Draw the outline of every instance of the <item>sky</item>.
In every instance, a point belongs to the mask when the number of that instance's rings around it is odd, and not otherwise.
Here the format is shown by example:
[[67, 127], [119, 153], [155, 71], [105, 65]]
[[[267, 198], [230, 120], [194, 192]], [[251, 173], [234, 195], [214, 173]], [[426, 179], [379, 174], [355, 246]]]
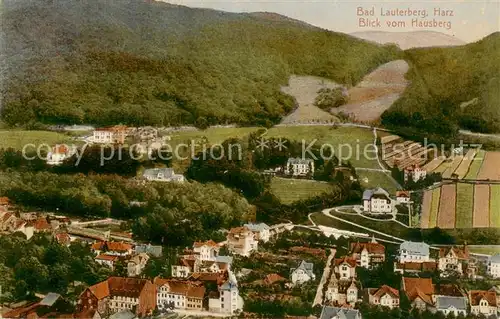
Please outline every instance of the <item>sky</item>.
[[[356, 1], [348, 0], [282, 0], [278, 1], [252, 0], [228, 0], [224, 1], [216, 0], [167, 0], [166, 2], [194, 7], [215, 9], [233, 12], [250, 12], [261, 11], [274, 12], [309, 23], [316, 26], [334, 31], [348, 33], [364, 31], [387, 31], [400, 32], [429, 30], [443, 32], [467, 42], [472, 42], [480, 39], [492, 33], [500, 30], [500, 0], [464, 0], [460, 1], [440, 0], [415, 1], [411, 0], [360, 0]], [[405, 12], [396, 17], [387, 14], [387, 10], [395, 10], [425, 10], [427, 14], [426, 18], [412, 16], [408, 16]], [[424, 21], [429, 21], [433, 23], [431, 27], [417, 24]], [[373, 22], [374, 26], [365, 26], [367, 21]], [[439, 11], [442, 15], [434, 15]], [[360, 7], [363, 12], [369, 11], [362, 15]]]

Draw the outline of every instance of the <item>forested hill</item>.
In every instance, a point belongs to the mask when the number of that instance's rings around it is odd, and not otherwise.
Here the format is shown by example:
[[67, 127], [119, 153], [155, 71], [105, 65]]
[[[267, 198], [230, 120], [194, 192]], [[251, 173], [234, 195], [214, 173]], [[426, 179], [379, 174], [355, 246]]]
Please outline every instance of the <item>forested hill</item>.
[[280, 85], [285, 85], [291, 73], [323, 76], [352, 86], [378, 65], [397, 58], [401, 52], [394, 46], [383, 46], [366, 42], [347, 35], [327, 31], [281, 16], [267, 13], [239, 14], [183, 7], [160, 2], [137, 0], [4, 0], [1, 18], [6, 59], [9, 69], [2, 115], [3, 120], [9, 124], [46, 123], [90, 123], [100, 125], [118, 123], [144, 125], [170, 125], [182, 123], [210, 124], [221, 123], [256, 124], [269, 124], [277, 121], [293, 108], [293, 100], [280, 92]]
[[385, 125], [405, 130], [410, 128], [415, 132], [428, 132], [442, 135], [447, 133], [452, 134], [459, 128], [463, 128], [481, 132], [500, 132], [500, 32], [497, 32], [477, 42], [457, 47], [414, 49], [405, 51], [405, 59], [410, 63], [411, 67], [408, 77], [411, 83], [401, 98], [388, 110], [382, 115], [382, 121]]

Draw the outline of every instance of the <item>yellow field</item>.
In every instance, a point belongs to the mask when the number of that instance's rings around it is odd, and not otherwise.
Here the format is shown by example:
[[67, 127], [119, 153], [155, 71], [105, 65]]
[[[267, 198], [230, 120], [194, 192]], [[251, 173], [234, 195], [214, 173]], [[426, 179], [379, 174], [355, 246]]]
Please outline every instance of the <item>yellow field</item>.
[[29, 144], [33, 144], [37, 146], [44, 144], [53, 145], [60, 143], [77, 143], [71, 140], [71, 138], [67, 135], [55, 132], [45, 131], [37, 131], [15, 130], [0, 130], [0, 148], [12, 148], [18, 150], [22, 150], [25, 145]]

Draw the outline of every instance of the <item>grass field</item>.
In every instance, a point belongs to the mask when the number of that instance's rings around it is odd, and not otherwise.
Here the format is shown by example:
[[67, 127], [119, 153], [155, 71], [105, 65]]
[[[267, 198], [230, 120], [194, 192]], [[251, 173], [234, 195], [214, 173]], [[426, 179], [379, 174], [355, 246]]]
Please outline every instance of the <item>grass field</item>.
[[[375, 168], [379, 168], [373, 148], [367, 146], [373, 143], [373, 134], [370, 129], [343, 127], [334, 128], [330, 126], [278, 126], [270, 129], [265, 137], [285, 137], [291, 140], [300, 141], [305, 141], [307, 146], [315, 140], [314, 146], [320, 147], [323, 145], [331, 145], [338, 157], [348, 158], [354, 167]], [[382, 132], [378, 132], [378, 136], [382, 137], [388, 135], [388, 133]], [[363, 150], [367, 147], [366, 152], [366, 157]]]
[[453, 174], [457, 169], [461, 163], [463, 159], [463, 155], [458, 155], [454, 157], [452, 162], [450, 166], [442, 173], [442, 177], [445, 178], [451, 178]]
[[433, 228], [437, 226], [438, 213], [439, 209], [440, 196], [441, 192], [441, 188], [437, 188], [433, 190], [432, 191], [432, 197], [430, 214], [429, 223], [429, 228]]
[[479, 246], [469, 245], [469, 251], [473, 253], [490, 255], [499, 254], [500, 254], [500, 245], [493, 245]]
[[458, 183], [456, 193], [457, 191], [456, 208], [456, 228], [467, 228], [472, 227], [473, 220], [474, 194], [474, 185], [468, 184]]
[[471, 164], [469, 168], [469, 170], [465, 177], [465, 179], [476, 179], [477, 177], [483, 162], [485, 154], [485, 150], [479, 150]]
[[331, 184], [310, 180], [306, 180], [288, 179], [284, 178], [274, 177], [271, 182], [271, 191], [279, 198], [282, 203], [286, 204], [290, 204], [297, 201], [302, 200], [319, 195], [323, 193], [332, 191], [334, 188]]
[[[364, 171], [358, 170], [357, 173], [361, 186], [365, 188], [372, 188], [381, 187], [388, 191], [389, 193], [394, 195], [397, 190], [399, 190], [398, 185], [396, 185], [394, 181], [385, 173], [377, 171]], [[365, 182], [367, 178], [368, 182]]]
[[222, 128], [209, 128], [205, 130], [194, 130], [176, 131], [166, 134], [171, 136], [170, 144], [173, 148], [177, 145], [181, 143], [186, 143], [190, 141], [195, 141], [199, 143], [202, 139], [202, 138], [206, 138], [207, 143], [211, 144], [215, 144], [220, 143], [230, 138], [242, 138], [248, 135], [253, 132], [259, 129], [256, 127], [226, 128]]
[[17, 150], [22, 150], [25, 145], [29, 144], [33, 144], [37, 146], [43, 144], [54, 145], [60, 143], [77, 143], [74, 141], [72, 141], [70, 137], [66, 135], [60, 133], [47, 131], [36, 131], [14, 130], [0, 130], [0, 148], [13, 148]]
[[500, 227], [500, 185], [490, 185], [490, 227]]

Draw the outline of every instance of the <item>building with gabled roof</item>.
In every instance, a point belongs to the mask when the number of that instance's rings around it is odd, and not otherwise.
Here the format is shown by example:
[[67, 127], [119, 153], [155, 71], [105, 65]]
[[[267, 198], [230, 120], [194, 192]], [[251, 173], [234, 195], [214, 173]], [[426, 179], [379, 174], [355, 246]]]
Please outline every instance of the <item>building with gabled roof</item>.
[[497, 300], [497, 296], [496, 292], [491, 290], [490, 291], [470, 290], [468, 295], [471, 308], [471, 313], [475, 315], [483, 315], [488, 318], [491, 317], [498, 318], [497, 308], [498, 306]]
[[408, 204], [410, 201], [411, 200], [410, 193], [409, 191], [397, 191], [396, 194], [396, 202], [400, 204]]
[[423, 242], [419, 242], [405, 241], [400, 245], [399, 252], [399, 263], [414, 262], [426, 262], [430, 261], [430, 246]]
[[95, 261], [100, 264], [103, 265], [110, 267], [111, 270], [114, 270], [115, 263], [119, 261], [119, 256], [113, 255], [103, 254], [99, 254], [99, 255], [95, 257]]
[[370, 268], [374, 266], [385, 262], [385, 246], [376, 242], [373, 238], [371, 242], [356, 242], [350, 244], [350, 254], [352, 258], [356, 260], [358, 266], [365, 268]]
[[290, 270], [291, 276], [290, 274], [291, 280], [294, 285], [297, 284], [299, 285], [312, 280], [315, 280], [316, 277], [313, 271], [314, 264], [306, 262], [303, 259], [297, 268], [291, 268]]
[[233, 228], [229, 231], [226, 237], [227, 241], [227, 246], [229, 250], [234, 254], [245, 256], [249, 256], [252, 252], [258, 250], [258, 241], [255, 235], [251, 230], [244, 226], [240, 227]]
[[95, 243], [91, 246], [92, 251], [97, 254], [106, 253], [107, 255], [126, 256], [132, 255], [133, 251], [133, 246], [129, 243], [110, 241], [103, 241]]
[[362, 314], [357, 310], [346, 308], [340, 308], [336, 307], [324, 306], [320, 315], [319, 319], [362, 319]]
[[487, 274], [494, 278], [500, 278], [500, 254], [496, 254], [494, 255], [489, 257], [488, 261]]
[[93, 131], [93, 135], [92, 142], [102, 144], [124, 144], [128, 131], [127, 127], [122, 125], [117, 125], [109, 127], [98, 128]]
[[161, 257], [162, 255], [163, 250], [162, 246], [157, 245], [145, 244], [137, 244], [134, 249], [136, 253], [140, 254], [141, 253], [145, 253], [152, 256], [157, 257]]
[[202, 261], [215, 261], [217, 256], [220, 249], [220, 247], [216, 242], [212, 240], [207, 240], [209, 241], [201, 242], [197, 242], [199, 241], [194, 242], [193, 247], [193, 252], [197, 254], [199, 254], [199, 259]]
[[151, 169], [145, 169], [143, 173], [143, 178], [149, 181], [168, 182], [183, 182], [185, 181], [185, 177], [181, 174], [177, 174], [175, 173], [173, 168], [153, 168]]
[[338, 274], [332, 273], [325, 294], [325, 299], [331, 304], [337, 306], [348, 306], [353, 307], [359, 300], [359, 293], [361, 288], [358, 282], [353, 279], [349, 280], [339, 280]]
[[351, 280], [356, 278], [356, 269], [357, 263], [355, 259], [354, 258], [346, 256], [342, 258], [338, 258], [334, 260], [334, 272], [339, 278], [339, 280]]
[[392, 199], [387, 191], [379, 187], [375, 189], [369, 189], [364, 191], [362, 199], [363, 201], [363, 211], [367, 213], [374, 214], [389, 214], [393, 212], [394, 207]]
[[157, 306], [160, 310], [171, 308], [198, 310], [203, 310], [203, 300], [205, 295], [206, 289], [201, 282], [181, 281], [182, 280], [166, 279], [155, 277], [154, 282], [157, 288]]
[[267, 224], [263, 223], [248, 223], [243, 225], [249, 229], [249, 230], [253, 232], [256, 237], [256, 240], [264, 242], [268, 242], [270, 239], [270, 228]]
[[101, 315], [106, 317], [110, 314], [125, 310], [133, 310], [135, 314], [141, 317], [152, 314], [156, 306], [156, 286], [148, 280], [135, 278], [111, 277], [104, 281], [89, 287], [79, 296], [78, 307], [80, 312], [91, 310], [97, 310]]
[[285, 174], [295, 176], [306, 176], [310, 174], [314, 173], [314, 162], [312, 159], [300, 158], [296, 157], [298, 158], [289, 158], [287, 162], [285, 170]]
[[448, 247], [444, 247], [440, 248], [438, 261], [439, 265], [439, 269], [442, 273], [441, 274], [442, 276], [446, 276], [448, 272], [456, 272], [461, 275], [466, 275], [473, 278], [476, 274], [477, 268], [475, 260], [470, 255], [469, 250], [467, 245], [458, 247], [456, 246]]
[[466, 297], [441, 296], [437, 296], [435, 304], [436, 311], [441, 312], [445, 315], [453, 314], [456, 318], [460, 315], [466, 316], [468, 311], [468, 302]]
[[394, 265], [394, 272], [395, 272], [403, 274], [408, 273], [417, 273], [426, 272], [430, 273], [434, 272], [438, 270], [438, 263], [433, 261], [430, 261], [426, 262], [409, 262], [403, 263], [395, 262]]
[[433, 307], [433, 296], [435, 291], [432, 282], [432, 278], [418, 278], [402, 277], [402, 289], [411, 303], [412, 307], [422, 310]]
[[399, 308], [399, 304], [400, 300], [399, 296], [399, 292], [398, 290], [386, 285], [384, 285], [379, 288], [367, 288], [368, 300], [369, 304], [383, 306], [388, 307], [391, 309], [395, 308]]

